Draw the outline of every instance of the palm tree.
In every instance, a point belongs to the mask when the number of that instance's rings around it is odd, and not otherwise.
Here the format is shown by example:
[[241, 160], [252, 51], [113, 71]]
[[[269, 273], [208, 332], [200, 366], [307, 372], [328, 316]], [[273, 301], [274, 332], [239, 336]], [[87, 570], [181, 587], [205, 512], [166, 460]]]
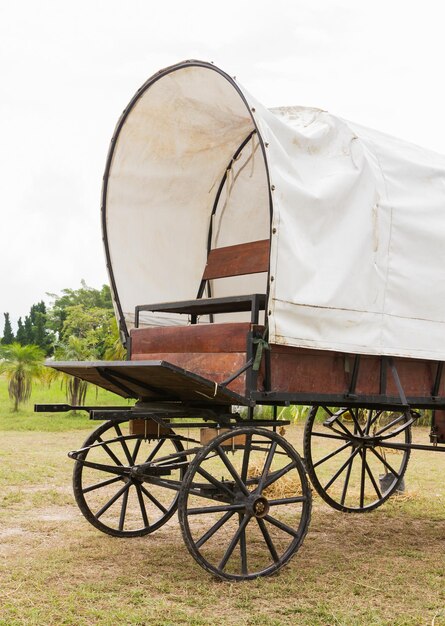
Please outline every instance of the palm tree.
[[[94, 360], [95, 356], [93, 351], [86, 341], [81, 338], [71, 335], [65, 343], [60, 343], [55, 350], [55, 356], [57, 360], [74, 361], [83, 361]], [[70, 375], [61, 373], [68, 403], [73, 406], [79, 406], [85, 403], [85, 399], [88, 387], [88, 383], [77, 377]], [[55, 378], [59, 373], [53, 375]]]
[[5, 373], [8, 380], [8, 392], [10, 399], [14, 401], [14, 411], [17, 412], [20, 404], [29, 400], [31, 395], [33, 379], [41, 375], [43, 361], [45, 356], [44, 351], [37, 346], [33, 345], [27, 345], [23, 346], [17, 342], [0, 347], [0, 373]]

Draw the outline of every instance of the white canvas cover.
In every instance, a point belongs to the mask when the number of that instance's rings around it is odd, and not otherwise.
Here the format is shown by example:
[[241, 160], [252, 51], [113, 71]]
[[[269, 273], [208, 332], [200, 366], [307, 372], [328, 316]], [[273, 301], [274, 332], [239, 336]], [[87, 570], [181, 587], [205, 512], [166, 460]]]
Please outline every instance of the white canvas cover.
[[[212, 248], [271, 237], [270, 274], [215, 281], [213, 296], [270, 291], [267, 315], [271, 343], [355, 353], [445, 359], [445, 157], [346, 121], [316, 108], [290, 107], [268, 110], [253, 99], [237, 82], [209, 63], [186, 62], [160, 72], [140, 89], [119, 122], [110, 151], [104, 182], [103, 221], [107, 258], [120, 325], [132, 326], [135, 305], [195, 298], [205, 264], [209, 229], [212, 222]], [[146, 315], [146, 324], [188, 323], [186, 319]]]

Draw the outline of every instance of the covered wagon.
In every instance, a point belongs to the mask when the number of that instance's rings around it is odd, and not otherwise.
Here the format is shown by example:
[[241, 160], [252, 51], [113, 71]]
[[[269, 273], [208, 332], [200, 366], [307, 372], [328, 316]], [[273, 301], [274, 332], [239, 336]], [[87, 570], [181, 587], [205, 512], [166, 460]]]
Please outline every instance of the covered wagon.
[[[77, 501], [87, 519], [101, 530], [117, 536], [137, 536], [155, 531], [177, 510], [187, 548], [202, 566], [221, 578], [242, 579], [273, 573], [289, 560], [301, 544], [309, 523], [311, 500], [305, 469], [321, 496], [339, 510], [363, 512], [379, 506], [401, 485], [411, 449], [445, 450], [443, 367], [445, 350], [445, 158], [316, 109], [300, 107], [266, 109], [221, 69], [203, 61], [187, 61], [159, 71], [138, 90], [119, 120], [110, 147], [104, 177], [102, 199], [103, 237], [117, 320], [128, 357], [127, 361], [50, 363], [54, 367], [137, 401], [132, 408], [87, 407], [92, 418], [106, 420], [75, 453], [74, 488]], [[278, 431], [277, 407], [292, 404], [312, 405], [304, 437], [304, 461]], [[411, 444], [411, 428], [421, 409], [432, 410], [431, 445]], [[270, 420], [258, 420], [257, 406], [272, 406]]]

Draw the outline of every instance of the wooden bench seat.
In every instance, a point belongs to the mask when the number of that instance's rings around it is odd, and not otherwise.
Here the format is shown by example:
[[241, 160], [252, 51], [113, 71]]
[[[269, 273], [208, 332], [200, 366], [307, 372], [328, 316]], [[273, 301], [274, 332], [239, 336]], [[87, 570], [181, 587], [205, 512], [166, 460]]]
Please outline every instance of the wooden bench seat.
[[[218, 383], [222, 383], [244, 368], [253, 355], [253, 336], [259, 336], [264, 332], [264, 328], [258, 326], [260, 311], [266, 308], [266, 294], [237, 295], [230, 297], [211, 297], [203, 298], [205, 291], [211, 296], [211, 281], [222, 278], [268, 272], [270, 243], [268, 239], [210, 250], [196, 299], [185, 301], [138, 305], [135, 310], [135, 328], [130, 331], [131, 360], [163, 360]], [[190, 316], [191, 325], [139, 328], [140, 316], [141, 311], [182, 314]], [[243, 371], [226, 386], [240, 395], [246, 395], [246, 388], [254, 378], [256, 383], [262, 384], [262, 374], [249, 378], [251, 371]], [[214, 314], [251, 311], [250, 321], [230, 323], [214, 323]], [[197, 324], [198, 316], [208, 315], [211, 323]]]
[[269, 265], [270, 243], [269, 239], [241, 244], [213, 249], [209, 253], [196, 299], [181, 301], [141, 305], [135, 306], [135, 328], [139, 327], [140, 315], [141, 311], [176, 313], [190, 315], [192, 324], [196, 324], [198, 316], [205, 315], [212, 316], [219, 313], [232, 313], [246, 311], [251, 311], [251, 322], [257, 324], [259, 320], [259, 311], [265, 310], [266, 302], [266, 294], [258, 294], [240, 295], [218, 298], [203, 298], [205, 290], [211, 296], [210, 280], [268, 272]]

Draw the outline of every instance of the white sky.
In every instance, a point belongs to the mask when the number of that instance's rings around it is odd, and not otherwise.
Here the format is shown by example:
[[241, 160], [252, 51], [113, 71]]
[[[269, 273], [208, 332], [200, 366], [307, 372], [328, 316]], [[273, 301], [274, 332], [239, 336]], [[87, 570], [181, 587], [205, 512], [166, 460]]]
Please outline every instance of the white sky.
[[[138, 87], [155, 72], [168, 65], [190, 58], [212, 61], [233, 76], [266, 106], [297, 104], [315, 106], [445, 154], [445, 83], [443, 67], [445, 56], [445, 5], [437, 0], [376, 0], [370, 1], [350, 0], [226, 0], [222, 2], [173, 0], [156, 3], [145, 0], [0, 0], [0, 312], [9, 311], [13, 320], [28, 313], [31, 304], [45, 298], [46, 292], [59, 292], [65, 287], [78, 288], [82, 279], [95, 288], [107, 281], [100, 227], [100, 188], [107, 150], [116, 121]], [[4, 326], [0, 316], [0, 336]]]

